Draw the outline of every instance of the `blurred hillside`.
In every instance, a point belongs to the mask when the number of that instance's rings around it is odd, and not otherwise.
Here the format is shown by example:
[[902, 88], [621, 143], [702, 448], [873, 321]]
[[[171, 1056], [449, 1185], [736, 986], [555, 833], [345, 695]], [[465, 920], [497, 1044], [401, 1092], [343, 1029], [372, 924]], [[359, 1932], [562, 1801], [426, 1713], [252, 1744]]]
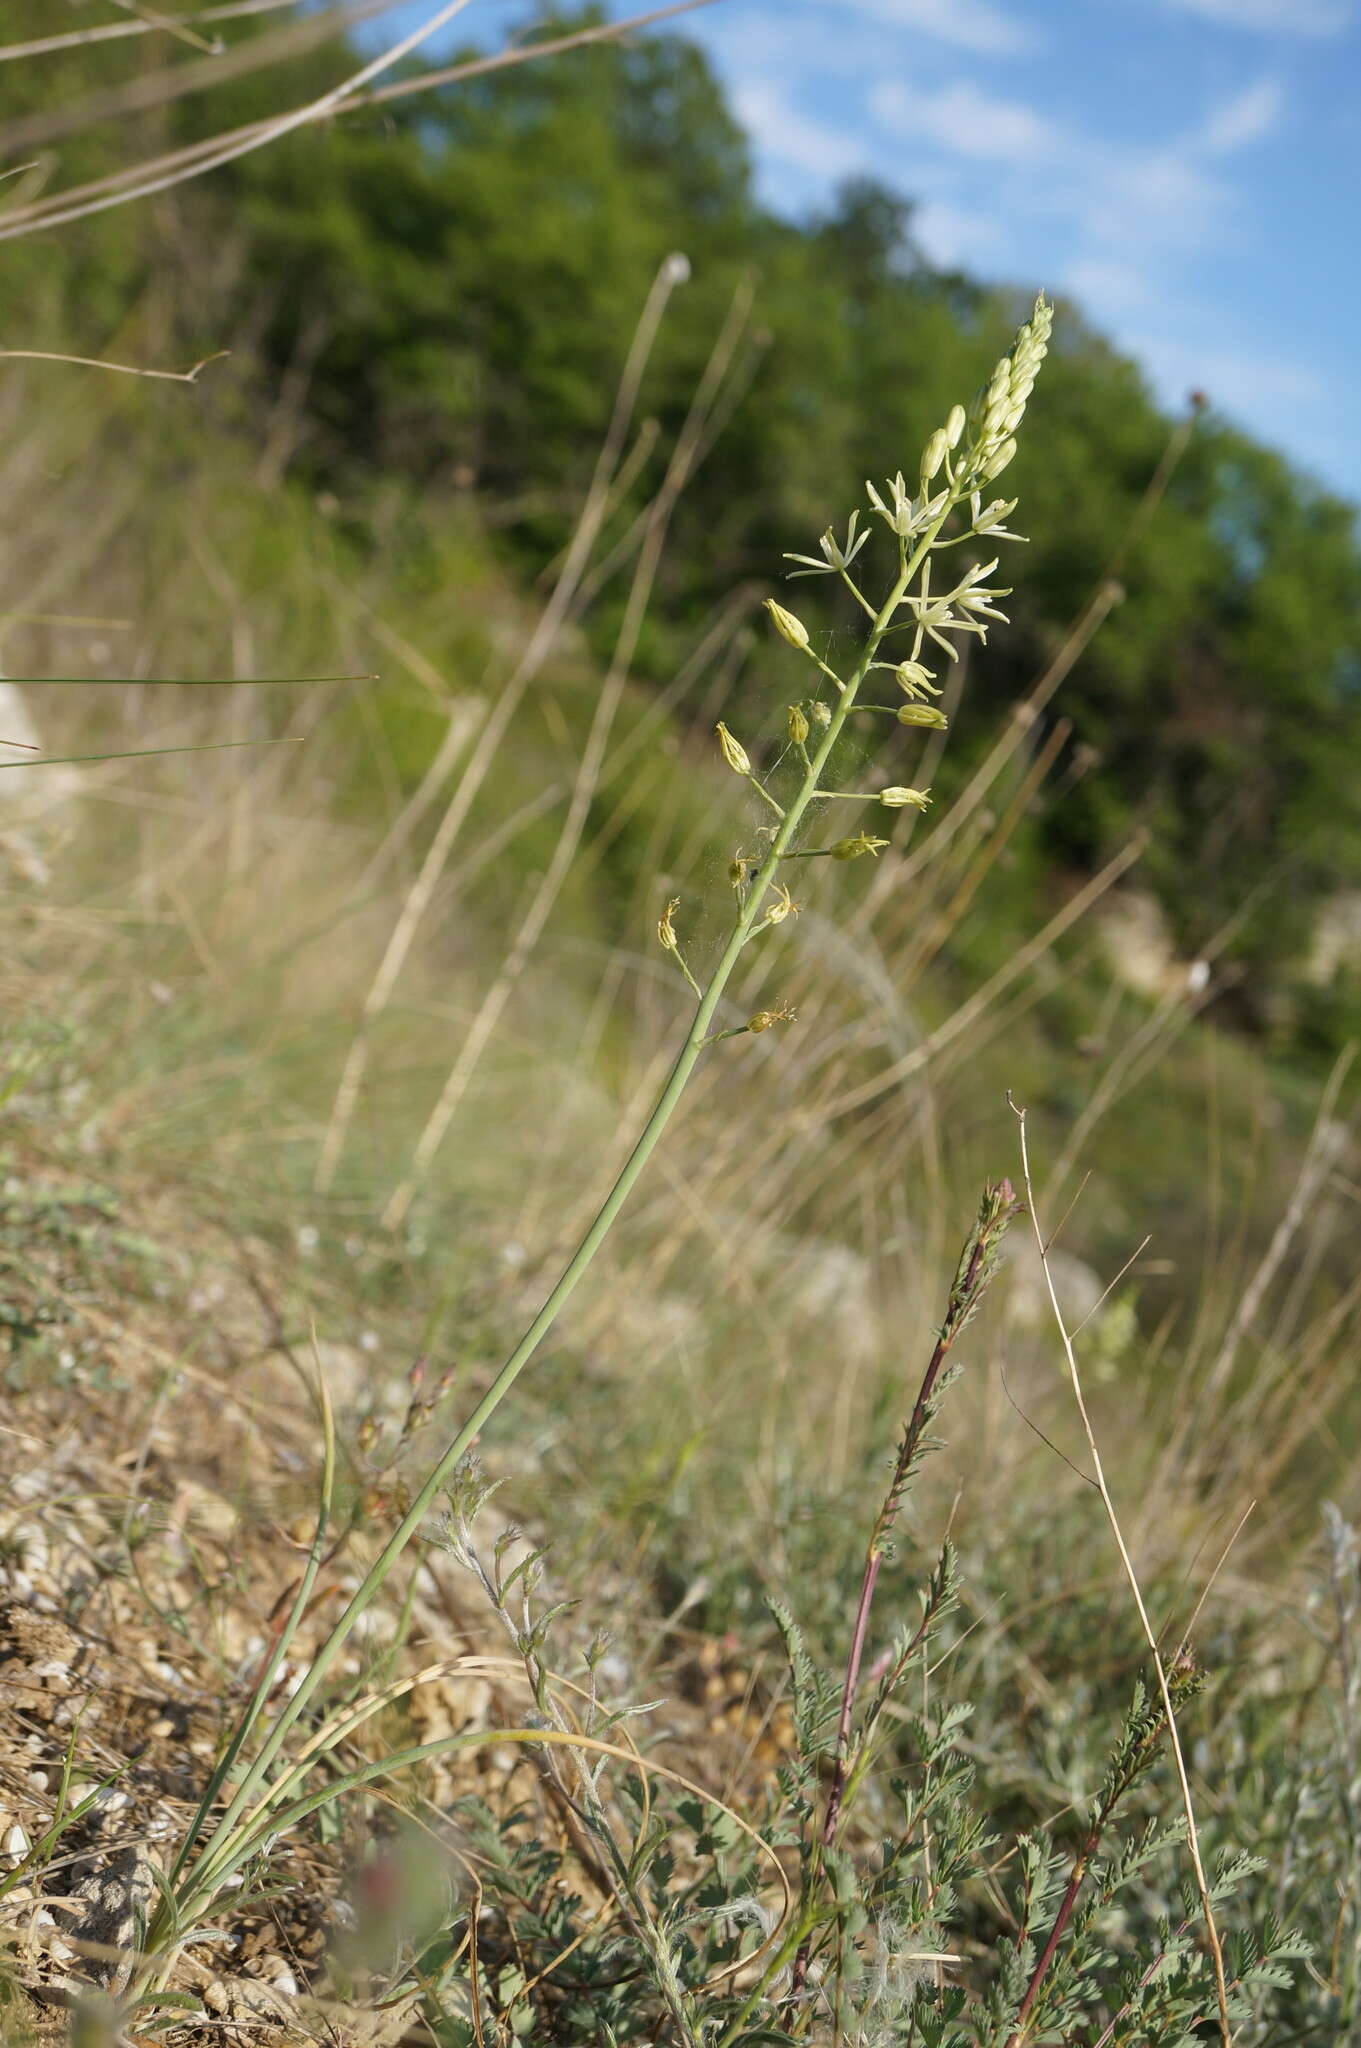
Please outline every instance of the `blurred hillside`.
[[[772, 588], [782, 550], [805, 547], [877, 477], [911, 461], [929, 428], [995, 357], [1032, 282], [1008, 295], [932, 269], [913, 244], [910, 196], [856, 183], [826, 217], [793, 225], [755, 203], [746, 144], [702, 55], [680, 35], [645, 34], [425, 91], [410, 64], [393, 100], [286, 138], [203, 181], [8, 247], [3, 260], [29, 345], [160, 360], [234, 352], [174, 418], [189, 438], [213, 427], [266, 499], [286, 479], [328, 505], [347, 554], [371, 563], [415, 503], [427, 525], [475, 533], [497, 577], [527, 586], [566, 545], [610, 416], [614, 386], [652, 276], [669, 251], [684, 252], [692, 280], [672, 296], [645, 374], [637, 433], [610, 508], [607, 563], [582, 628], [591, 654], [608, 659], [626, 600], [626, 564], [715, 345], [726, 351], [721, 397], [673, 517], [648, 619], [629, 666], [639, 684], [665, 690], [724, 607]], [[1141, 870], [1181, 956], [1215, 955], [1225, 1021], [1327, 1052], [1359, 1021], [1351, 900], [1361, 881], [1361, 795], [1352, 769], [1361, 729], [1361, 557], [1351, 511], [1208, 409], [1199, 413], [1154, 518], [1137, 512], [1174, 435], [1139, 374], [1066, 306], [1030, 436], [1011, 474], [1032, 544], [1012, 560], [1014, 628], [970, 667], [956, 736], [937, 776], [942, 799], [967, 785], [1005, 712], [1115, 574], [1111, 613], [1038, 717], [1041, 744], [1062, 727], [1061, 751], [1012, 846], [1063, 888], [1097, 869], [1138, 829], [1149, 835]], [[230, 22], [231, 62], [124, 42], [92, 45], [0, 68], [0, 131], [11, 157], [55, 150], [63, 186], [137, 153], [180, 147], [307, 100], [353, 69], [354, 54], [269, 17]], [[170, 433], [161, 488], [128, 514], [154, 552], [168, 494], [205, 459]], [[852, 624], [844, 599], [804, 584], [809, 618], [832, 637]], [[483, 596], [449, 583], [437, 662]], [[702, 667], [670, 699], [681, 716], [700, 714], [708, 682]], [[601, 17], [590, 10], [548, 11], [542, 29], [561, 34]], [[41, 4], [13, 8], [8, 38], [50, 23]], [[757, 691], [776, 657], [751, 656]]]
[[[828, 218], [792, 226], [754, 203], [745, 145], [701, 56], [679, 36], [645, 34], [433, 88], [409, 65], [394, 100], [297, 133], [215, 174], [0, 250], [29, 346], [162, 367], [231, 349], [190, 385], [11, 363], [6, 391], [6, 669], [93, 683], [28, 692], [48, 749], [247, 742], [252, 750], [94, 769], [60, 820], [46, 911], [23, 909], [20, 951], [114, 1102], [94, 1119], [122, 1156], [205, 1181], [250, 1226], [376, 1242], [383, 1289], [422, 1305], [425, 1344], [482, 1298], [489, 1261], [530, 1298], [595, 1182], [574, 1161], [610, 1162], [673, 1039], [678, 995], [650, 944], [659, 911], [679, 892], [697, 964], [717, 938], [733, 848], [754, 829], [711, 745], [721, 713], [760, 755], [784, 727], [789, 655], [757, 622], [761, 597], [779, 588], [835, 653], [855, 623], [828, 580], [782, 584], [783, 551], [805, 552], [987, 372], [1021, 302], [923, 262], [905, 198], [855, 186]], [[663, 1256], [627, 1316], [613, 1293], [590, 1335], [615, 1357], [688, 1346], [725, 1374], [729, 1235], [754, 1268], [779, 1351], [805, 1312], [778, 1277], [796, 1242], [815, 1297], [852, 1302], [845, 1340], [876, 1360], [873, 1288], [914, 1300], [981, 1176], [1010, 1164], [1009, 1087], [1032, 1106], [1064, 1200], [1095, 1171], [1066, 1243], [1110, 1274], [1151, 1230], [1129, 1297], [1182, 1363], [1271, 1383], [1313, 1312], [1347, 1314], [1348, 1152], [1327, 1118], [1305, 1154], [1321, 1088], [1361, 1004], [1349, 919], [1360, 880], [1360, 556], [1350, 512], [1201, 405], [1164, 418], [1137, 373], [1065, 306], [1013, 475], [1027, 546], [1007, 550], [1013, 624], [947, 678], [951, 732], [894, 742], [934, 808], [869, 875], [809, 876], [803, 915], [737, 1000], [794, 1002], [799, 1128], [778, 1131], [786, 1070], [765, 1048], [706, 1076], [686, 1174], [724, 1278]], [[226, 60], [143, 38], [82, 44], [0, 67], [6, 144], [35, 163], [15, 207], [302, 104], [348, 74], [356, 53], [275, 11], [230, 18]], [[1231, 1321], [1285, 1211], [1308, 1254], [1269, 1332]], [[761, 1103], [773, 1124], [763, 1171], [730, 1134]], [[19, 777], [19, 859], [52, 783]], [[250, 691], [136, 686], [136, 677], [250, 679]], [[50, 29], [44, 8], [25, 7], [10, 33]], [[587, 10], [544, 22], [563, 35], [600, 18]], [[1301, 1156], [1308, 1199], [1288, 1210]]]

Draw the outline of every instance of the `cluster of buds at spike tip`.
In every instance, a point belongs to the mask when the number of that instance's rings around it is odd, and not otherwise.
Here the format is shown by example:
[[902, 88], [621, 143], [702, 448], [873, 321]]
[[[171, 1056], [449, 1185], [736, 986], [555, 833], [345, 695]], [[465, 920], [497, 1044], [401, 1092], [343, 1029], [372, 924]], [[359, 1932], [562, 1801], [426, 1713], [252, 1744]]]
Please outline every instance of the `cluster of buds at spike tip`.
[[800, 619], [773, 599], [767, 599], [765, 606], [778, 633], [791, 646], [801, 651], [807, 650], [809, 646], [809, 633]]
[[890, 786], [881, 791], [878, 798], [879, 803], [886, 808], [914, 808], [920, 811], [925, 811], [930, 801], [930, 792], [904, 786]]
[[[1011, 350], [999, 361], [987, 386], [974, 408], [972, 429], [963, 460], [962, 469], [973, 487], [991, 481], [1005, 469], [1016, 453], [1015, 436], [1047, 351], [1052, 324], [1052, 310], [1041, 294], [1036, 300], [1031, 317], [1019, 330]], [[989, 514], [1005, 517], [998, 507], [989, 507]]]

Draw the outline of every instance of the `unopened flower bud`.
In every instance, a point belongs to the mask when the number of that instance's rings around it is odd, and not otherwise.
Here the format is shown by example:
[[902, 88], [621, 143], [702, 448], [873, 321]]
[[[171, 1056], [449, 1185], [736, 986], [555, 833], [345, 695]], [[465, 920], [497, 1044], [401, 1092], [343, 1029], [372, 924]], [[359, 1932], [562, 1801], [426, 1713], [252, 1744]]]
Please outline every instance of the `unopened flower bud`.
[[923, 452], [921, 464], [921, 477], [924, 484], [930, 482], [939, 472], [950, 446], [944, 429], [937, 429], [930, 437]]
[[957, 447], [962, 437], [966, 424], [966, 413], [963, 405], [955, 404], [948, 415], [944, 431], [948, 447], [952, 450]]
[[933, 706], [911, 701], [897, 710], [897, 721], [905, 726], [929, 728], [939, 730], [946, 729], [948, 721], [943, 713]]
[[730, 732], [724, 723], [719, 722], [716, 729], [725, 762], [736, 773], [743, 776], [750, 776], [752, 772], [750, 759], [745, 750]]
[[666, 951], [674, 953], [678, 950], [677, 936], [672, 922], [674, 913], [679, 906], [680, 898], [670, 900], [664, 913], [657, 925], [657, 934], [659, 942]]
[[809, 735], [810, 729], [808, 719], [800, 706], [790, 706], [788, 714], [788, 735], [791, 743], [799, 747], [803, 746]]
[[889, 808], [902, 808], [909, 807], [924, 811], [927, 807], [930, 800], [928, 792], [902, 786], [890, 786], [882, 791], [879, 796], [879, 801], [882, 806]]
[[777, 631], [786, 642], [797, 649], [803, 650], [809, 647], [809, 634], [801, 620], [773, 599], [767, 599], [765, 606]]
[[878, 851], [890, 842], [862, 832], [837, 842], [829, 849], [830, 857], [840, 861], [854, 860], [866, 854], [877, 856]]
[[984, 473], [989, 481], [993, 479], [1007, 467], [1017, 453], [1017, 444], [1014, 438], [1007, 438], [986, 465]]

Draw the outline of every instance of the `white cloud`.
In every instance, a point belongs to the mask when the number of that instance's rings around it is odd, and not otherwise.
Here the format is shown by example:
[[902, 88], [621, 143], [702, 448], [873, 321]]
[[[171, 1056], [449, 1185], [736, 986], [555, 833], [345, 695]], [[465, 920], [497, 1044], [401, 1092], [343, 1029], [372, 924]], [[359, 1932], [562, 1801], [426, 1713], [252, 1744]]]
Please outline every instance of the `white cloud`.
[[1002, 238], [1002, 226], [996, 216], [957, 205], [946, 199], [926, 199], [916, 206], [911, 223], [912, 238], [929, 261], [943, 268], [984, 265], [995, 257]]
[[1077, 299], [1094, 317], [1120, 321], [1132, 314], [1143, 315], [1147, 310], [1149, 291], [1148, 277], [1139, 266], [1111, 258], [1091, 256], [1074, 259], [1062, 272], [1059, 281], [1063, 289]]
[[841, 4], [868, 18], [908, 32], [925, 35], [980, 55], [1011, 55], [1030, 47], [1034, 39], [1029, 30], [992, 0], [841, 0]]
[[985, 92], [969, 80], [957, 81], [936, 92], [911, 92], [899, 82], [890, 80], [870, 90], [869, 108], [880, 122], [899, 131], [905, 143], [926, 136], [947, 153], [1019, 164], [1036, 164], [1052, 158], [1064, 148], [1063, 132], [1021, 101], [1003, 99]]
[[1228, 154], [1265, 138], [1279, 127], [1283, 111], [1284, 97], [1279, 81], [1265, 77], [1227, 101], [1210, 115], [1199, 131], [1199, 147], [1211, 156]]
[[1246, 31], [1268, 34], [1289, 34], [1326, 37], [1343, 34], [1355, 18], [1355, 0], [1167, 0], [1169, 4], [1218, 24]]
[[868, 168], [868, 150], [858, 134], [799, 112], [773, 84], [755, 80], [741, 84], [732, 96], [737, 116], [763, 156], [814, 177], [835, 181]]
[[[1166, 301], [1175, 264], [1193, 257], [1233, 230], [1236, 194], [1221, 161], [1267, 136], [1279, 123], [1283, 97], [1274, 79], [1263, 79], [1216, 105], [1190, 133], [1152, 144], [1126, 141], [1055, 121], [1023, 100], [993, 95], [964, 77], [932, 89], [897, 79], [880, 80], [865, 96], [869, 112], [900, 154], [912, 153], [914, 189], [941, 210], [934, 254], [953, 219], [990, 209], [1032, 231], [1041, 220], [1057, 257], [1050, 275], [1084, 300], [1095, 314], [1113, 318]], [[966, 245], [951, 249], [950, 260], [967, 260], [979, 247], [975, 230]], [[991, 167], [989, 186], [979, 185], [985, 166]]]

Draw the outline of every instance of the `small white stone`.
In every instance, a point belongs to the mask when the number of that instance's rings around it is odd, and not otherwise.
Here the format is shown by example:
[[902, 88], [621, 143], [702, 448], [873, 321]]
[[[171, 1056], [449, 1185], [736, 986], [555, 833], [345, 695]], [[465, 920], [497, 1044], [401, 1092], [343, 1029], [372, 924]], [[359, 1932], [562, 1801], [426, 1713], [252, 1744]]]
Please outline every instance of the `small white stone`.
[[272, 1980], [272, 1988], [286, 1997], [294, 1998], [298, 1997], [298, 1985], [292, 1972], [285, 1966]]
[[30, 1841], [22, 1825], [15, 1821], [5, 1832], [2, 1845], [4, 1855], [19, 1861], [29, 1852]]

